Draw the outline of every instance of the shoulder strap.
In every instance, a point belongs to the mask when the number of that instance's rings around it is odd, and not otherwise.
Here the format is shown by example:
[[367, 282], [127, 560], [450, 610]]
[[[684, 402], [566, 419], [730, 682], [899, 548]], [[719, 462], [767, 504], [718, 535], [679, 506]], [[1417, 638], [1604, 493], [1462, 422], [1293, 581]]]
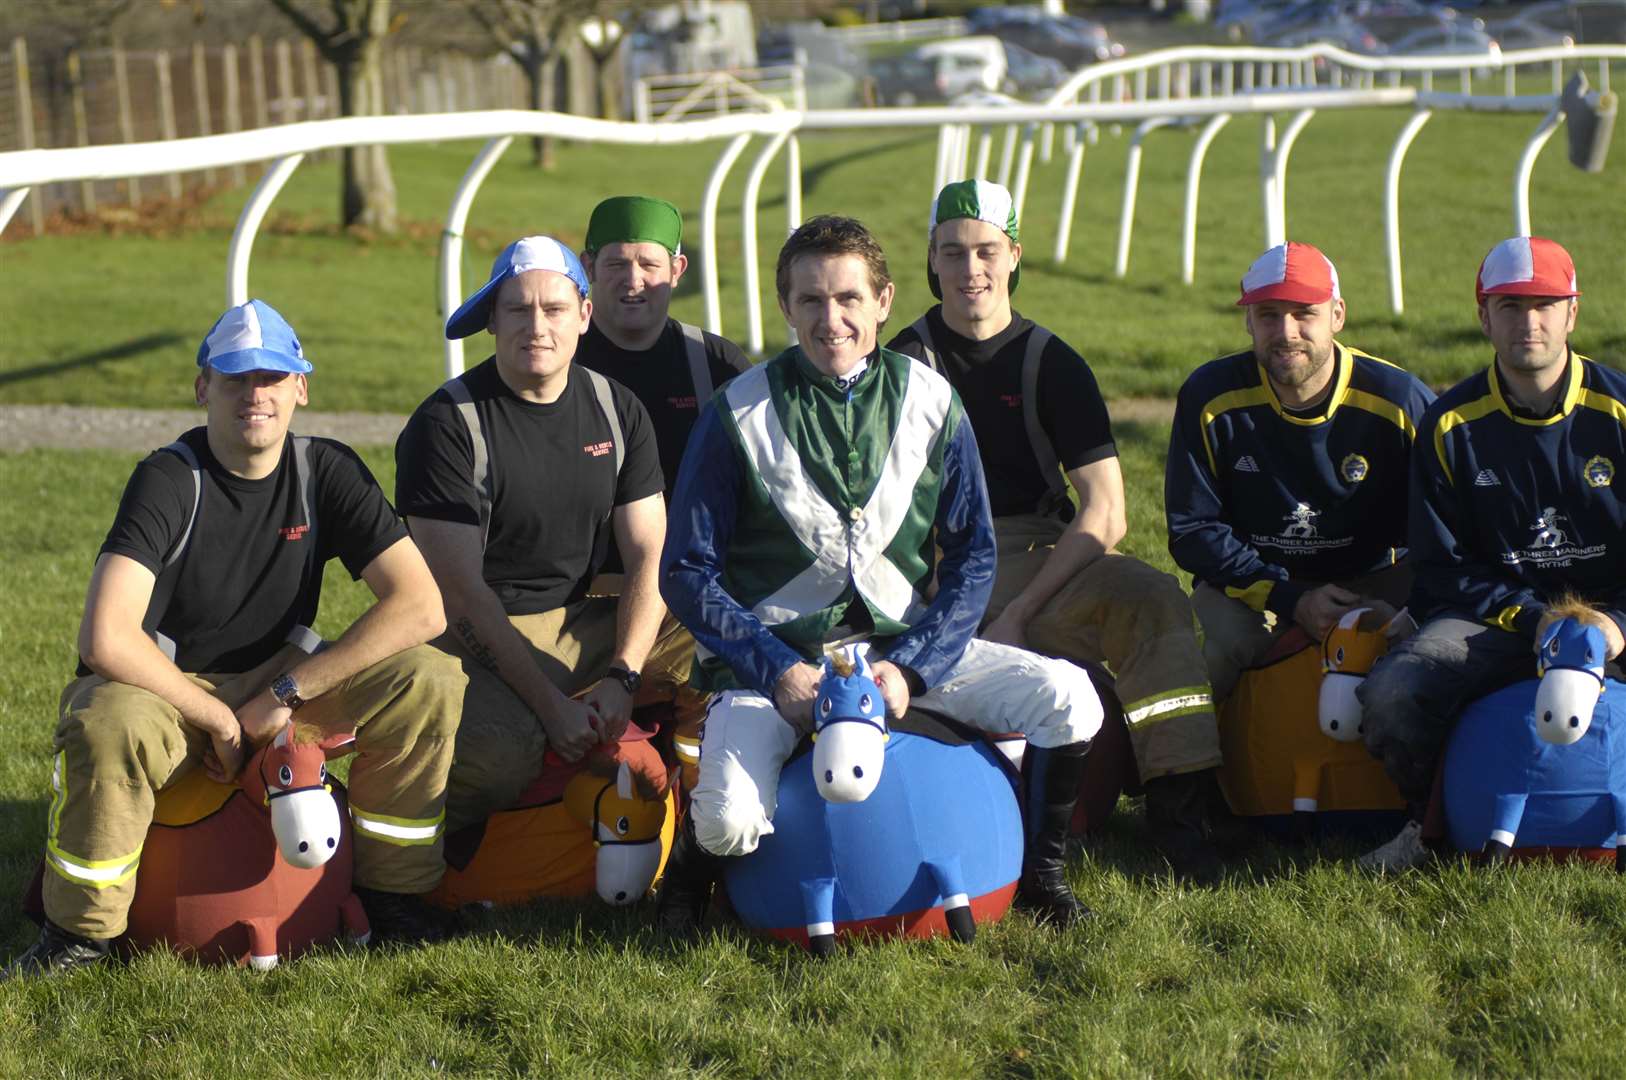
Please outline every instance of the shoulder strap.
[[161, 452], [169, 452], [180, 458], [189, 468], [192, 481], [192, 500], [184, 529], [165, 557], [162, 569], [157, 577], [142, 626], [168, 658], [173, 661], [177, 654], [177, 646], [173, 640], [158, 632], [157, 628], [170, 604], [180, 575], [182, 557], [189, 545], [201, 503], [202, 467], [194, 452], [184, 441], [177, 440], [161, 448]]
[[1067, 484], [1061, 469], [1059, 457], [1040, 422], [1037, 409], [1039, 375], [1043, 353], [1053, 336], [1051, 332], [1035, 324], [1029, 335], [1022, 366], [1022, 397], [1024, 422], [1032, 449], [1051, 496], [1050, 502], [1056, 497], [1067, 500]]
[[293, 445], [296, 480], [305, 523], [307, 527], [307, 540], [314, 543], [318, 525], [311, 498], [311, 476], [310, 455], [311, 437], [289, 434]]
[[909, 328], [917, 334], [924, 353], [922, 359], [932, 370], [942, 372], [942, 367], [930, 331], [927, 318], [923, 313]]
[[618, 479], [624, 462], [625, 452], [623, 433], [618, 415], [615, 408], [609, 381], [604, 375], [583, 367], [584, 372], [588, 377], [597, 402], [609, 425], [614, 445], [615, 472]]
[[685, 351], [692, 381], [696, 394], [696, 407], [703, 407], [711, 398], [715, 389], [711, 379], [705, 348], [703, 333], [699, 327], [687, 323], [679, 322], [684, 341]]
[[471, 438], [473, 459], [472, 480], [480, 499], [479, 510], [481, 545], [483, 551], [487, 543], [493, 499], [491, 487], [488, 446], [476, 406], [462, 378], [455, 377], [446, 381], [442, 386], [461, 416]]

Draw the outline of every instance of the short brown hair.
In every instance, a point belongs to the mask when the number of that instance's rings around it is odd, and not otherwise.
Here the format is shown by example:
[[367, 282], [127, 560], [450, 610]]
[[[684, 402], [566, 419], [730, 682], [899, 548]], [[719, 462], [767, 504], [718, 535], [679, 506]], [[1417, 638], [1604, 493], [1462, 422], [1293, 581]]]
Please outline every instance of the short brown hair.
[[831, 256], [856, 255], [864, 261], [868, 272], [871, 289], [877, 296], [892, 282], [883, 250], [865, 226], [855, 219], [831, 215], [821, 215], [810, 219], [797, 228], [786, 241], [779, 254], [776, 269], [776, 290], [781, 303], [788, 301], [791, 268], [796, 260], [806, 256]]

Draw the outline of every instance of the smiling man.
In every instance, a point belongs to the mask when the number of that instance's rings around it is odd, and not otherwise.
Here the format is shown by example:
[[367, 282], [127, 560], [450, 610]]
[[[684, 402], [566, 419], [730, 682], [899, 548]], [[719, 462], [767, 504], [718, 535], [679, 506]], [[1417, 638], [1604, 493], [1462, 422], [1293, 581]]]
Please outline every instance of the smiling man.
[[877, 345], [895, 293], [882, 251], [860, 222], [819, 216], [798, 227], [780, 251], [775, 282], [781, 309], [801, 343], [733, 380], [701, 415], [679, 474], [661, 573], [662, 595], [699, 644], [696, 685], [711, 693], [696, 786], [660, 895], [660, 922], [666, 933], [686, 934], [700, 925], [722, 857], [749, 854], [773, 827], [779, 771], [809, 728], [824, 648], [847, 641], [867, 641], [889, 715], [900, 718], [912, 701], [983, 729], [1027, 735], [1028, 843], [1018, 900], [1042, 918], [1066, 923], [1085, 913], [1065, 882], [1065, 842], [1085, 753], [1101, 721], [1101, 705], [1086, 674], [1071, 664], [974, 638], [992, 584], [995, 553], [985, 485], [972, 432], [952, 387], [927, 367]]
[[[541, 769], [546, 748], [573, 762], [597, 745], [620, 738], [640, 697], [661, 689], [644, 685], [642, 667], [670, 645], [661, 633], [664, 610], [654, 580], [665, 524], [662, 478], [647, 413], [627, 388], [572, 363], [592, 312], [586, 275], [575, 254], [549, 236], [518, 239], [498, 255], [489, 278], [447, 321], [449, 339], [491, 333], [494, 355], [436, 391], [412, 415], [397, 444], [397, 501], [444, 594], [449, 630], [439, 643], [462, 661], [470, 682], [448, 787], [447, 819], [451, 829], [474, 824], [511, 803]], [[587, 595], [612, 533], [628, 567], [620, 598]]]
[[[249, 755], [296, 717], [327, 733], [356, 730], [358, 756], [349, 778], [357, 889], [378, 941], [415, 942], [443, 938], [449, 926], [417, 897], [440, 882], [443, 797], [464, 681], [454, 661], [422, 644], [444, 628], [440, 597], [422, 557], [363, 462], [343, 443], [288, 432], [297, 408], [307, 403], [309, 363], [293, 330], [274, 309], [257, 299], [226, 311], [199, 347], [195, 395], [208, 420], [136, 466], [92, 573], [79, 639], [80, 675], [61, 695], [43, 887], [46, 922], [39, 940], [6, 974], [58, 973], [106, 958], [111, 940], [123, 933], [156, 795], [200, 763], [218, 780], [231, 780]], [[309, 629], [317, 615], [324, 565], [334, 557], [369, 586], [378, 601], [326, 648]]]
[[1022, 254], [1012, 197], [1002, 185], [971, 179], [947, 185], [934, 201], [928, 227], [927, 282], [940, 301], [888, 344], [942, 372], [958, 393], [974, 426], [989, 487], [999, 559], [994, 589], [980, 632], [981, 638], [1111, 667], [1146, 794], [1147, 817], [1153, 840], [1181, 879], [1212, 883], [1221, 869], [1206, 836], [1207, 807], [1220, 752], [1213, 702], [1189, 599], [1175, 578], [1115, 549], [1127, 530], [1124, 485], [1107, 409], [1088, 364], [1066, 341], [1011, 309]]
[[1533, 647], [1551, 604], [1571, 594], [1595, 606], [1590, 619], [1603, 633], [1616, 678], [1626, 625], [1626, 517], [1615, 479], [1626, 458], [1626, 375], [1577, 354], [1568, 342], [1580, 307], [1575, 268], [1563, 246], [1541, 237], [1504, 240], [1485, 256], [1476, 279], [1477, 320], [1494, 349], [1493, 364], [1443, 393], [1420, 423], [1421, 440], [1412, 461], [1410, 534], [1417, 575], [1411, 604], [1425, 625], [1379, 661], [1360, 689], [1366, 742], [1410, 804], [1414, 815], [1398, 836], [1359, 861], [1367, 870], [1399, 871], [1427, 859], [1420, 822], [1445, 742], [1463, 705], [1534, 672]]
[[1409, 457], [1423, 411], [1434, 396], [1420, 381], [1397, 366], [1338, 342], [1347, 315], [1335, 268], [1317, 248], [1292, 241], [1261, 254], [1243, 277], [1239, 301], [1253, 348], [1208, 362], [1192, 373], [1179, 392], [1166, 467], [1165, 500], [1171, 554], [1194, 578], [1193, 604], [1204, 631], [1204, 651], [1212, 686], [1221, 700], [1231, 692], [1242, 670], [1260, 661], [1280, 635], [1296, 624], [1318, 641], [1344, 612], [1379, 600], [1397, 608], [1405, 602], [1412, 574], [1406, 560], [1406, 499]]

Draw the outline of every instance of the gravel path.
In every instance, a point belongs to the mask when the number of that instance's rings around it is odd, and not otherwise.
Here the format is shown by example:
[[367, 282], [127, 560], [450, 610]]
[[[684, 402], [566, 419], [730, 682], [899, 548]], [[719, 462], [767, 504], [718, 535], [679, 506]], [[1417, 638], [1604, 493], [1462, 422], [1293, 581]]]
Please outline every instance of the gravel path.
[[[0, 405], [0, 451], [13, 452], [35, 447], [74, 449], [153, 450], [170, 442], [180, 433], [203, 422], [202, 410], [148, 410], [52, 405]], [[407, 418], [401, 415], [299, 411], [293, 428], [301, 434], [333, 437], [355, 445], [393, 445]]]
[[[151, 410], [55, 405], [0, 405], [0, 452], [14, 452], [36, 447], [71, 449], [153, 450], [173, 440], [179, 433], [202, 422], [201, 410]], [[357, 446], [393, 445], [407, 418], [400, 415], [300, 410], [293, 428], [302, 434], [332, 437]], [[1129, 398], [1108, 403], [1114, 420], [1169, 424], [1173, 414], [1173, 402], [1167, 399]]]

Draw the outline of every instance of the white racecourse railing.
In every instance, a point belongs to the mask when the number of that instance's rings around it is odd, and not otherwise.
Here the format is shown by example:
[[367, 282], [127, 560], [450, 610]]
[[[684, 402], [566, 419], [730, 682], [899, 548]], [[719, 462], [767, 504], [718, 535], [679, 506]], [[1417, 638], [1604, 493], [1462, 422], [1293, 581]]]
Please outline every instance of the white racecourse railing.
[[[728, 140], [707, 181], [701, 211], [702, 285], [708, 330], [723, 332], [715, 232], [721, 191], [729, 171], [754, 136], [767, 139], [749, 172], [741, 210], [748, 351], [763, 352], [756, 225], [757, 200], [765, 171], [782, 148], [787, 150], [787, 218], [792, 229], [801, 221], [801, 171], [797, 132], [931, 126], [940, 129], [935, 184], [965, 175], [972, 126], [995, 125], [1007, 129], [1007, 165], [1018, 125], [1023, 131], [1012, 186], [1020, 214], [1039, 130], [1060, 123], [1073, 145], [1063, 188], [1055, 258], [1064, 262], [1079, 183], [1086, 125], [1138, 123], [1131, 150], [1138, 162], [1139, 144], [1154, 127], [1205, 121], [1188, 169], [1183, 258], [1186, 282], [1192, 279], [1197, 197], [1203, 156], [1220, 128], [1235, 114], [1263, 116], [1260, 183], [1266, 225], [1263, 247], [1281, 242], [1286, 235], [1284, 188], [1291, 144], [1317, 110], [1405, 106], [1418, 110], [1399, 135], [1390, 155], [1384, 198], [1392, 306], [1402, 312], [1398, 203], [1399, 174], [1406, 150], [1434, 110], [1528, 111], [1546, 114], [1527, 144], [1513, 183], [1514, 231], [1529, 233], [1528, 185], [1535, 158], [1562, 118], [1556, 96], [1442, 94], [1400, 83], [1399, 74], [1597, 59], [1605, 86], [1609, 60], [1626, 60], [1626, 46], [1548, 49], [1479, 57], [1365, 58], [1323, 46], [1300, 49], [1181, 49], [1097, 65], [1074, 77], [1049, 103], [1002, 106], [795, 111], [737, 115], [671, 124], [634, 124], [520, 110], [343, 119], [293, 124], [241, 133], [162, 142], [0, 153], [0, 233], [33, 186], [51, 182], [136, 177], [267, 160], [273, 161], [241, 212], [228, 252], [226, 297], [231, 305], [249, 299], [248, 266], [255, 233], [273, 200], [307, 153], [351, 145], [487, 139], [451, 199], [438, 262], [443, 317], [460, 302], [463, 230], [474, 196], [497, 159], [517, 135], [543, 135], [624, 145], [667, 146]], [[1120, 80], [1135, 84], [1134, 100], [1103, 100], [1099, 88]], [[1131, 212], [1123, 214], [1117, 260], [1120, 274], [1127, 269]], [[463, 370], [462, 343], [453, 340], [444, 347], [448, 375]], [[1342, 81], [1366, 85], [1320, 86], [1316, 59], [1325, 71], [1355, 73]], [[1295, 114], [1278, 141], [1273, 117], [1278, 111]], [[1131, 211], [1138, 172], [1132, 168], [1124, 194]], [[979, 175], [989, 160], [986, 138], [977, 159]], [[1196, 96], [1178, 96], [1195, 85]], [[1380, 73], [1390, 85], [1374, 85]]]

